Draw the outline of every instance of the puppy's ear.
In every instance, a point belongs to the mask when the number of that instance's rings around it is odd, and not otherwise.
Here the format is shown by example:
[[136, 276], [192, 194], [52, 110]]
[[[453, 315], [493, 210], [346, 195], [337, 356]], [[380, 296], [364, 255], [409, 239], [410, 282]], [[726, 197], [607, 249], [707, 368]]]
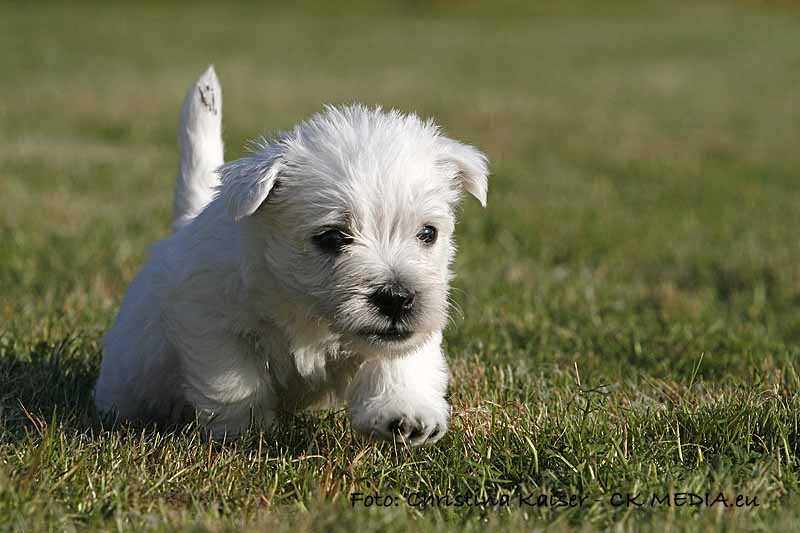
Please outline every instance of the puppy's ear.
[[220, 196], [231, 216], [237, 221], [252, 214], [261, 206], [275, 186], [280, 173], [283, 167], [283, 161], [280, 152], [268, 148], [262, 152], [227, 163], [218, 168], [217, 172], [221, 179]]
[[483, 207], [486, 207], [488, 188], [488, 159], [483, 153], [474, 147], [445, 137], [439, 138], [442, 153], [441, 157], [444, 162], [455, 165], [457, 172], [456, 176], [460, 181], [463, 188], [477, 199]]

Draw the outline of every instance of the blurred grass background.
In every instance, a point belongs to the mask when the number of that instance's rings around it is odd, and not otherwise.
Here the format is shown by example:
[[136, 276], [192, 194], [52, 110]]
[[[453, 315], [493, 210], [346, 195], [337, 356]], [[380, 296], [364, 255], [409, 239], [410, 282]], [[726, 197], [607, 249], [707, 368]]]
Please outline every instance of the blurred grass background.
[[[797, 520], [798, 360], [800, 349], [800, 4], [762, 1], [454, 2], [441, 0], [386, 3], [0, 3], [0, 512], [9, 527], [240, 527], [281, 522], [307, 528], [480, 527], [482, 518], [499, 527], [785, 527]], [[326, 104], [358, 101], [411, 111], [437, 119], [451, 136], [483, 148], [493, 163], [488, 210], [466, 201], [461, 214], [455, 297], [463, 310], [445, 334], [453, 366], [454, 430], [436, 449], [407, 452], [352, 442], [342, 413], [317, 419], [270, 443], [272, 452], [243, 444], [211, 452], [190, 430], [168, 434], [103, 430], [91, 410], [90, 391], [100, 357], [97, 344], [150, 244], [168, 233], [177, 156], [175, 132], [183, 92], [208, 63], [215, 63], [223, 85], [226, 159], [238, 158], [247, 139], [289, 127]], [[563, 512], [390, 510], [360, 514], [347, 508], [347, 490], [377, 484], [387, 490], [415, 489], [499, 492], [558, 490], [606, 495], [616, 490], [736, 490], [764, 496], [761, 508], [748, 511], [684, 510], [631, 511], [600, 505]], [[291, 466], [314, 454], [329, 458], [325, 465]], [[335, 492], [318, 488], [329, 467]]]

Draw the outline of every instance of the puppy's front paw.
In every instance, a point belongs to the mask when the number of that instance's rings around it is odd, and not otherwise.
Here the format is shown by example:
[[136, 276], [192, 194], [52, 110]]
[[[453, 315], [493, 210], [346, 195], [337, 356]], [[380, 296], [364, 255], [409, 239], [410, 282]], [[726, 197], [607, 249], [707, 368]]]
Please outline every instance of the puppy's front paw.
[[447, 421], [440, 422], [432, 419], [427, 420], [421, 417], [407, 418], [405, 415], [390, 421], [385, 432], [391, 434], [392, 438], [401, 440], [409, 443], [414, 446], [426, 444], [431, 444], [439, 440], [443, 436], [447, 429]]
[[406, 443], [412, 446], [420, 446], [435, 443], [447, 432], [450, 407], [442, 398], [429, 405], [414, 405], [407, 401], [399, 399], [386, 402], [370, 402], [351, 406], [351, 418], [354, 429], [362, 435], [385, 440], [393, 440]]

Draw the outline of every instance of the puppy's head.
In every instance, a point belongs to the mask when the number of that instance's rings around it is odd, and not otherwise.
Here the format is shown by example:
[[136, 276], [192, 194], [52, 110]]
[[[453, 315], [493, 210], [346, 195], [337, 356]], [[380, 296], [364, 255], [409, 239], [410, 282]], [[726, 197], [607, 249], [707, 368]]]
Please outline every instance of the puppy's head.
[[444, 137], [433, 123], [410, 115], [357, 106], [329, 108], [272, 141], [260, 144], [253, 155], [222, 166], [220, 199], [247, 234], [248, 246], [259, 265], [247, 265], [258, 284], [258, 268], [266, 268], [293, 302], [302, 304], [306, 318], [326, 323], [348, 348], [367, 354], [405, 353], [445, 326], [447, 320], [449, 268], [453, 255], [454, 210], [464, 190], [486, 205], [488, 162], [479, 150]]

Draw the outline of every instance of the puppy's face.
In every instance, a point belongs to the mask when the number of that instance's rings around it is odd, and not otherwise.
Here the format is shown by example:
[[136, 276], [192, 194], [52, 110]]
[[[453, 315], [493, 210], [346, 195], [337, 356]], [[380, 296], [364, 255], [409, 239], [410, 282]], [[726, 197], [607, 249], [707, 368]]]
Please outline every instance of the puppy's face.
[[222, 195], [233, 215], [246, 225], [250, 248], [296, 303], [302, 303], [308, 318], [324, 321], [348, 348], [366, 354], [404, 353], [444, 327], [447, 320], [449, 268], [453, 255], [454, 210], [463, 189], [485, 202], [487, 173], [485, 158], [479, 151], [441, 136], [435, 126], [414, 116], [353, 106], [341, 109], [330, 108], [260, 149], [255, 155], [224, 166]]

